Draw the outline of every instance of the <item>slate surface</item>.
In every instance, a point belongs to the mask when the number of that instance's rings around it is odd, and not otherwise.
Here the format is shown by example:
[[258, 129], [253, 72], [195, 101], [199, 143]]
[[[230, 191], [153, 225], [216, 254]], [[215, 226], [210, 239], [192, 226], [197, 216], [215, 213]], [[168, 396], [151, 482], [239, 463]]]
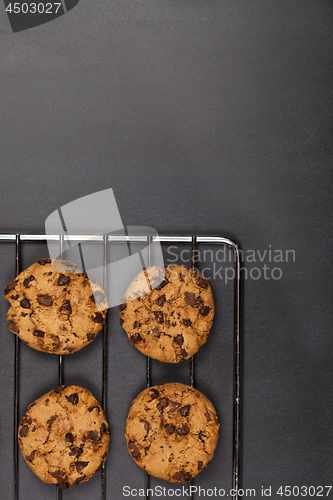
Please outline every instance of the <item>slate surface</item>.
[[[197, 0], [153, 0], [80, 2], [71, 12], [47, 24], [13, 34], [3, 6], [0, 10], [1, 70], [1, 232], [43, 233], [45, 218], [60, 206], [86, 195], [112, 186], [124, 225], [148, 225], [165, 234], [222, 234], [238, 241], [245, 253], [244, 298], [242, 477], [243, 488], [256, 488], [257, 498], [261, 498], [261, 486], [273, 488], [271, 498], [279, 499], [278, 486], [323, 486], [332, 484], [332, 319], [331, 226], [332, 140], [332, 5], [331, 1]], [[197, 386], [215, 402], [222, 420], [221, 442], [214, 460], [195, 485], [231, 488], [230, 426], [232, 419], [230, 358], [232, 350], [230, 285], [224, 285], [226, 264], [216, 252], [207, 266], [218, 274], [210, 281], [216, 292], [218, 313], [211, 337], [197, 357]], [[142, 474], [127, 454], [121, 434], [130, 401], [145, 385], [145, 358], [130, 346], [117, 323], [116, 312], [110, 311], [109, 417], [113, 434], [112, 448], [108, 462], [108, 500], [121, 499], [123, 486], [142, 487]], [[0, 450], [2, 499], [12, 499], [12, 430], [13, 338], [5, 326], [6, 301], [2, 301]], [[20, 416], [31, 401], [54, 386], [57, 374], [57, 358], [32, 351], [22, 344]], [[101, 340], [99, 336], [89, 347], [65, 360], [65, 383], [81, 383], [101, 398]], [[55, 499], [55, 490], [39, 481], [21, 460], [20, 465], [20, 500]], [[14, 272], [13, 245], [0, 244], [0, 286], [11, 280]], [[63, 493], [66, 500], [99, 498], [99, 477]], [[153, 369], [153, 382], [187, 378], [187, 365], [172, 367], [156, 364]], [[47, 248], [30, 243], [23, 248], [22, 269], [44, 255]], [[172, 261], [174, 249], [165, 249], [166, 260]]]

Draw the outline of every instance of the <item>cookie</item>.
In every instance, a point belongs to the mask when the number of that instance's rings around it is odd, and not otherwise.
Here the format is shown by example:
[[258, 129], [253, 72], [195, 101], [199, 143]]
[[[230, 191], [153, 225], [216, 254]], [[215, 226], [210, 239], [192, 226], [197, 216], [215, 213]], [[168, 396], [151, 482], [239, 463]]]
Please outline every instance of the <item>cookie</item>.
[[109, 444], [109, 427], [104, 413], [98, 402], [88, 390], [78, 386], [60, 386], [32, 403], [19, 425], [18, 438], [22, 454], [30, 468], [42, 481], [56, 485], [63, 489], [67, 488], [71, 485], [87, 481], [94, 473], [98, 471], [107, 458]]
[[163, 268], [155, 266], [141, 272], [130, 285], [123, 298], [124, 302], [120, 306], [120, 323], [126, 331], [130, 341], [140, 351], [147, 356], [165, 362], [176, 363], [193, 356], [206, 341], [211, 328], [215, 312], [213, 294], [208, 281], [196, 271], [192, 271], [184, 266], [169, 265]]
[[194, 388], [178, 383], [169, 383], [146, 389], [140, 393], [132, 403], [126, 423], [126, 437], [128, 450], [134, 461], [151, 475], [172, 482], [185, 483], [195, 476], [208, 465], [212, 458], [218, 441], [219, 427], [218, 418], [214, 406], [204, 395]]
[[98, 310], [102, 306], [107, 308], [106, 296], [102, 288], [90, 278], [79, 270], [75, 265], [67, 261], [57, 262], [57, 270], [54, 269], [50, 259], [41, 259], [24, 271], [12, 282], [5, 289], [5, 298], [9, 301], [11, 306], [7, 314], [8, 328], [27, 344], [37, 350], [57, 354], [68, 354], [79, 350], [94, 339], [96, 335], [102, 328], [105, 320], [106, 310]]

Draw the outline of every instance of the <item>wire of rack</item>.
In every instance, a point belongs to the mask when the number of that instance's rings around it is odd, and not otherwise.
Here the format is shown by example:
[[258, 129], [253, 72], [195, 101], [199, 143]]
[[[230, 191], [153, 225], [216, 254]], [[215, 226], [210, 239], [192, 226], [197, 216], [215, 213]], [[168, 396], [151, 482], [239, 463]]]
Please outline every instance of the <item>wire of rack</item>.
[[[191, 266], [194, 270], [197, 244], [227, 245], [234, 253], [235, 272], [234, 279], [234, 347], [233, 360], [234, 374], [233, 407], [234, 414], [233, 423], [233, 459], [232, 488], [234, 500], [240, 500], [240, 466], [241, 450], [240, 443], [241, 421], [241, 284], [240, 251], [238, 244], [231, 240], [222, 236], [178, 236], [174, 235], [164, 236], [150, 236], [75, 235], [10, 234], [2, 233], [0, 237], [0, 242], [15, 242], [15, 277], [20, 273], [20, 258], [22, 242], [59, 241], [60, 256], [62, 257], [64, 241], [77, 242], [99, 242], [103, 244], [103, 288], [107, 289], [107, 274], [106, 270], [108, 245], [117, 242], [125, 242], [130, 243], [137, 242], [148, 243], [148, 266], [150, 266], [151, 258], [151, 247], [153, 242], [191, 244]], [[13, 500], [18, 500], [18, 430], [19, 384], [20, 340], [15, 335], [14, 358], [14, 439], [13, 460], [14, 464], [13, 485]], [[103, 410], [107, 414], [107, 371], [108, 359], [107, 354], [108, 348], [107, 317], [103, 329], [103, 357], [102, 370], [103, 374], [102, 403]], [[106, 500], [106, 471], [104, 463], [101, 470], [101, 500]], [[58, 369], [58, 385], [64, 385], [64, 359], [60, 354]], [[151, 379], [151, 360], [147, 357], [146, 372], [146, 387], [150, 387]], [[144, 484], [146, 500], [149, 498], [149, 475], [145, 472]], [[194, 357], [190, 361], [190, 385], [194, 387]], [[62, 500], [62, 490], [57, 488], [56, 496], [57, 500]], [[189, 487], [189, 500], [193, 500], [193, 496]]]

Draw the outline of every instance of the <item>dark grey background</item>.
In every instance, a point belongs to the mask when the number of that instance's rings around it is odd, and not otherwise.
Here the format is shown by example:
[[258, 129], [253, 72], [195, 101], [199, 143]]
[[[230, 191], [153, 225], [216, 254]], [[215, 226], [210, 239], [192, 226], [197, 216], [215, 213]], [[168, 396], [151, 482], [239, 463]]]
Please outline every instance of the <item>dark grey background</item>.
[[[0, 74], [1, 131], [1, 232], [44, 232], [44, 220], [55, 209], [80, 197], [112, 186], [125, 225], [150, 225], [161, 233], [222, 234], [236, 239], [244, 250], [294, 249], [297, 261], [281, 263], [282, 279], [246, 279], [244, 301], [243, 487], [258, 489], [272, 485], [272, 499], [282, 498], [275, 493], [279, 485], [332, 485], [332, 315], [331, 228], [332, 92], [332, 2], [327, 0], [232, 0], [171, 0], [95, 1], [82, 0], [74, 10], [53, 22], [13, 35], [3, 6], [0, 10], [1, 48]], [[200, 380], [197, 385], [214, 401], [223, 417], [223, 432], [227, 442], [231, 413], [228, 400], [230, 378], [225, 367], [230, 353], [229, 317], [232, 306], [224, 304], [224, 288], [218, 279], [211, 283], [217, 293], [219, 311], [211, 339], [198, 356]], [[110, 422], [115, 436], [121, 433], [128, 402], [143, 386], [144, 357], [129, 347], [114, 320], [114, 362], [110, 367]], [[3, 320], [1, 347], [1, 399], [0, 443], [2, 499], [12, 498], [12, 367], [13, 339]], [[32, 398], [51, 389], [57, 372], [56, 359], [22, 347], [22, 415]], [[83, 384], [99, 395], [100, 338], [65, 363], [66, 382]], [[118, 488], [126, 483], [140, 486], [141, 473], [126, 453], [121, 441], [115, 443], [108, 462], [108, 499], [122, 498]], [[199, 476], [204, 484], [229, 488], [228, 445], [222, 442], [210, 467]], [[20, 500], [55, 498], [53, 488], [40, 482], [22, 462]], [[0, 246], [1, 287], [13, 278], [12, 245]], [[65, 499], [99, 498], [97, 478], [64, 494]], [[167, 368], [155, 367], [155, 380], [183, 378], [186, 367]], [[22, 267], [45, 255], [46, 249], [28, 245]], [[0, 314], [4, 318], [8, 305], [3, 301]], [[249, 270], [264, 263], [245, 263]]]

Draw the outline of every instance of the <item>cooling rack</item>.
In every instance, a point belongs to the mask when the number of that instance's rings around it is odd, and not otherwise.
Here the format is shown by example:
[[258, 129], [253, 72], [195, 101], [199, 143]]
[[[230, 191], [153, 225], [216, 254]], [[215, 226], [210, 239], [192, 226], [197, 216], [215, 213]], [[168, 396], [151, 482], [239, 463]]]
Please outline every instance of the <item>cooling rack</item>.
[[[204, 244], [226, 246], [233, 251], [234, 255], [234, 337], [233, 368], [234, 372], [233, 389], [233, 454], [232, 487], [234, 500], [239, 500], [241, 452], [240, 443], [241, 415], [241, 328], [241, 285], [240, 250], [238, 244], [227, 238], [220, 236], [177, 236], [173, 235], [167, 236], [124, 236], [102, 235], [52, 235], [30, 234], [0, 234], [0, 242], [12, 242], [15, 246], [15, 266], [13, 270], [16, 277], [21, 270], [20, 261], [24, 243], [55, 241], [59, 241], [59, 253], [62, 257], [63, 244], [66, 240], [79, 243], [88, 242], [98, 242], [103, 245], [103, 288], [107, 289], [107, 275], [106, 271], [107, 259], [107, 251], [112, 243], [125, 242], [129, 244], [133, 242], [148, 243], [148, 264], [150, 265], [152, 243], [159, 242], [160, 244], [175, 243], [191, 245], [191, 267], [195, 268], [197, 245]], [[14, 362], [14, 430], [13, 457], [14, 472], [13, 477], [13, 500], [19, 500], [18, 484], [18, 425], [19, 391], [20, 339], [15, 335]], [[107, 343], [108, 317], [103, 327], [102, 402], [103, 411], [107, 414], [107, 383], [108, 347]], [[106, 471], [104, 463], [101, 470], [101, 500], [106, 500], [107, 496], [106, 483]], [[64, 358], [60, 354], [58, 364], [58, 385], [64, 385]], [[149, 387], [151, 382], [151, 359], [147, 357], [146, 372], [146, 386]], [[193, 387], [195, 365], [194, 358], [190, 358], [190, 366], [189, 383]], [[145, 473], [144, 482], [145, 500], [149, 500], [149, 475]], [[62, 490], [56, 487], [56, 500], [62, 500]], [[189, 489], [189, 500], [194, 500], [194, 496]]]

